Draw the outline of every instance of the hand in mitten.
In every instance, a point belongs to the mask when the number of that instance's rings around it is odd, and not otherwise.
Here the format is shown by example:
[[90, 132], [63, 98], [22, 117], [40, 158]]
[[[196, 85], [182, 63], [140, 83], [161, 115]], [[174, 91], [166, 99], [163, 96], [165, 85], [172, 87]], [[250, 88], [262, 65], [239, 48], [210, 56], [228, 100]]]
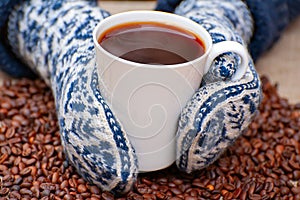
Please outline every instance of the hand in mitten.
[[[230, 80], [238, 66], [238, 58], [235, 54], [227, 53], [229, 54], [221, 56], [215, 60], [215, 64], [211, 66], [210, 71], [206, 74], [202, 85], [183, 111], [181, 117], [177, 137], [177, 165], [182, 171], [191, 172], [205, 167], [214, 161], [242, 132], [249, 124], [258, 107], [261, 96], [260, 82], [256, 71], [251, 61], [249, 64], [249, 70], [241, 80], [236, 82]], [[251, 53], [255, 60], [265, 51], [271, 47], [291, 20], [300, 13], [300, 1], [287, 0], [283, 1], [278, 0], [272, 1], [246, 0], [247, 1], [231, 0], [220, 1], [216, 0], [185, 0], [176, 8], [175, 13], [182, 15], [191, 19], [204, 26], [211, 35], [215, 43], [224, 40], [235, 40], [248, 45]], [[158, 0], [157, 10], [171, 11], [175, 9], [175, 5], [179, 4], [180, 0], [170, 0], [162, 1]], [[250, 20], [253, 16], [254, 21]]]
[[[178, 168], [189, 173], [207, 166], [217, 159], [242, 133], [249, 125], [258, 108], [261, 97], [261, 92], [260, 81], [252, 61], [249, 62], [249, 67], [247, 73], [239, 80], [235, 81], [231, 80], [239, 66], [240, 59], [238, 55], [229, 52], [218, 57], [212, 65], [208, 73], [204, 76], [202, 85], [183, 110], [180, 117], [176, 143], [177, 145], [177, 164]], [[186, 17], [202, 25], [210, 34], [214, 43], [226, 40], [231, 40], [239, 42], [245, 45], [249, 42], [252, 35], [252, 22], [250, 13], [243, 1], [231, 0], [220, 1], [216, 0], [185, 0], [176, 8], [175, 13]]]
[[10, 17], [8, 32], [9, 40], [15, 52], [35, 71], [44, 79], [52, 89], [55, 99], [61, 135], [61, 141], [68, 160], [86, 180], [97, 185], [103, 190], [119, 193], [128, 191], [131, 187], [137, 174], [136, 156], [128, 139], [122, 128], [101, 95], [98, 88], [98, 77], [96, 68], [92, 32], [98, 22], [110, 14], [96, 6], [96, 2], [72, 0], [68, 1], [55, 1], [33, 0], [24, 3], [13, 12]]

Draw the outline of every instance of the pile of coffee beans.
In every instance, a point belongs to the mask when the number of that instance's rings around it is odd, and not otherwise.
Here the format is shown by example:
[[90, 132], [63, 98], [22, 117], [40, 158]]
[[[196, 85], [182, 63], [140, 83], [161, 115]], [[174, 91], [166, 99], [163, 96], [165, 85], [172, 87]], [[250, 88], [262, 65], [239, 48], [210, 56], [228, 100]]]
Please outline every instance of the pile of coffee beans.
[[59, 131], [55, 109], [55, 105], [51, 91], [43, 81], [22, 79], [14, 82], [6, 81], [0, 88], [0, 199], [88, 199], [92, 200], [101, 199], [184, 199], [188, 200], [205, 199], [300, 199], [300, 104], [291, 104], [285, 99], [279, 96], [275, 86], [270, 83], [267, 78], [262, 77], [264, 96], [259, 113], [249, 128], [214, 164], [203, 170], [190, 174], [179, 172], [174, 165], [164, 170], [150, 173], [140, 174], [137, 181], [131, 191], [127, 194], [117, 197], [108, 192], [104, 192], [95, 186], [88, 183], [77, 174], [74, 168], [66, 162], [60, 140]]

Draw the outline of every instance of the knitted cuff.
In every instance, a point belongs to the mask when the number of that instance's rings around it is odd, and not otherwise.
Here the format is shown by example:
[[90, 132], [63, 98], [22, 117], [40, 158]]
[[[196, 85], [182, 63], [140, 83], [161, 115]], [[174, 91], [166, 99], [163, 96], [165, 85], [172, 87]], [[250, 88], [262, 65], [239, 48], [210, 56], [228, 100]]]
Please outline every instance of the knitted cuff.
[[174, 12], [175, 9], [179, 4], [182, 0], [157, 0], [157, 5], [155, 9], [155, 10], [169, 12]]
[[289, 9], [289, 17], [290, 21], [294, 20], [300, 13], [300, 0], [287, 0], [288, 5]]
[[13, 77], [18, 78], [24, 77], [31, 78], [36, 78], [37, 76], [34, 72], [17, 58], [9, 49], [4, 43], [1, 39], [0, 44], [0, 70], [8, 74]]
[[1, 16], [0, 21], [0, 28], [2, 29], [5, 25], [7, 21], [9, 15], [13, 7], [23, 1], [21, 0], [1, 0], [0, 3], [0, 12]]
[[35, 75], [25, 64], [20, 62], [17, 57], [13, 54], [10, 47], [7, 43], [7, 29], [6, 29], [8, 17], [9, 17], [10, 13], [15, 5], [19, 4], [23, 0], [1, 0], [0, 3], [0, 29], [1, 33], [0, 36], [0, 70], [1, 70], [14, 77], [24, 77], [33, 78], [36, 76]]
[[289, 9], [286, 0], [260, 1], [262, 0], [245, 0], [252, 14], [255, 23], [254, 26], [254, 34], [252, 39], [249, 45], [249, 47], [253, 60], [257, 60], [261, 54], [267, 50], [277, 41], [285, 27], [289, 24]]

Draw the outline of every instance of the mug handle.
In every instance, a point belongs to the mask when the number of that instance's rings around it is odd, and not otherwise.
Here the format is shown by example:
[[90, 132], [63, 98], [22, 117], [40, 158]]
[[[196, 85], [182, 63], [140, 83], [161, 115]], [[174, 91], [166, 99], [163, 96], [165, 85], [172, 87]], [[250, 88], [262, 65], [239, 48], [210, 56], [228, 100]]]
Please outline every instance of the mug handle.
[[238, 80], [243, 77], [248, 67], [248, 52], [246, 48], [241, 44], [237, 42], [233, 41], [224, 41], [214, 44], [213, 44], [207, 59], [204, 71], [204, 73], [207, 73], [211, 65], [215, 58], [224, 53], [231, 52], [237, 53], [241, 58], [241, 63], [240, 63], [238, 68], [235, 73], [230, 80], [234, 81]]

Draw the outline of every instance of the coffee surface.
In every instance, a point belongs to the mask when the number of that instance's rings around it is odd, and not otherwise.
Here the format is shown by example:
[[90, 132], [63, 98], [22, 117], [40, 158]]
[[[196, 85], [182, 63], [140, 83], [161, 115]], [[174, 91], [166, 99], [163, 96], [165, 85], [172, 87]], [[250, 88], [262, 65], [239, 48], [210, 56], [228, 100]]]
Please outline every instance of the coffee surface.
[[203, 55], [205, 51], [204, 45], [201, 39], [197, 35], [178, 27], [160, 23], [152, 22], [135, 22], [133, 23], [126, 23], [111, 28], [105, 31], [98, 39], [99, 44], [107, 51], [118, 57], [131, 61], [139, 63], [157, 65], [155, 64], [167, 65], [184, 63], [195, 59]]

